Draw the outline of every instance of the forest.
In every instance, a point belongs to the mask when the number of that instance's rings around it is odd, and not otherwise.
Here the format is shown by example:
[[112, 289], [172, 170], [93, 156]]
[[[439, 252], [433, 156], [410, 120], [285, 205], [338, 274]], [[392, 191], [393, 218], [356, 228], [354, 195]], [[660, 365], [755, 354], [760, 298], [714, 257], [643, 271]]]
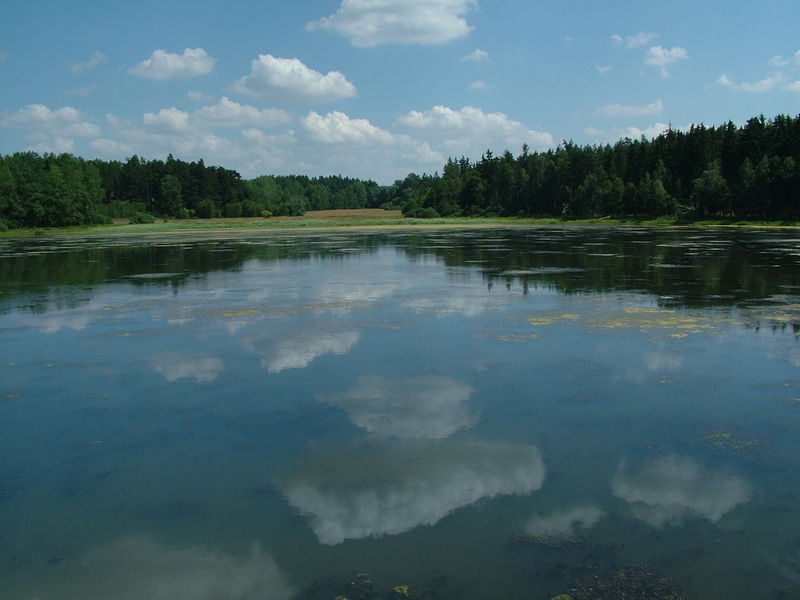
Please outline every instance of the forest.
[[263, 175], [246, 181], [234, 170], [176, 159], [146, 160], [135, 155], [124, 161], [88, 160], [68, 154], [39, 154], [28, 152], [0, 156], [0, 229], [27, 227], [55, 227], [110, 222], [115, 218], [127, 218], [134, 222], [146, 222], [156, 218], [262, 217], [303, 214], [307, 210], [379, 207], [402, 210], [406, 217], [489, 216], [626, 217], [682, 216], [689, 218], [729, 217], [745, 220], [800, 220], [800, 117], [780, 115], [768, 120], [762, 114], [739, 126], [731, 122], [718, 126], [695, 125], [687, 130], [670, 129], [653, 139], [622, 139], [614, 144], [578, 146], [569, 140], [546, 152], [530, 152], [526, 145], [516, 157], [508, 150], [497, 156], [488, 149], [478, 161], [450, 158], [440, 174], [410, 174], [388, 186], [340, 176], [317, 177]]

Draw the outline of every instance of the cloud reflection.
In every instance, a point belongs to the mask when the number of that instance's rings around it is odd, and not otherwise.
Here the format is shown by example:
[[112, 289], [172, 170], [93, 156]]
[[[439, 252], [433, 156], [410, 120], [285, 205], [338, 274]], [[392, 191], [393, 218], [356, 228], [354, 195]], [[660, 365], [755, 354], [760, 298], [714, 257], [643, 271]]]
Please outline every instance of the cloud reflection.
[[422, 525], [433, 525], [454, 510], [467, 506], [481, 499], [502, 495], [530, 493], [540, 488], [544, 480], [545, 467], [537, 449], [533, 446], [483, 442], [408, 442], [404, 444], [373, 448], [360, 448], [332, 453], [327, 452], [301, 466], [289, 480], [280, 486], [291, 505], [310, 517], [310, 525], [321, 544], [336, 545], [345, 540], [399, 534]]
[[169, 383], [186, 378], [194, 378], [198, 383], [212, 383], [224, 369], [222, 361], [217, 358], [206, 355], [196, 355], [172, 353], [163, 353], [152, 358], [150, 362], [152, 368], [163, 376]]
[[667, 524], [677, 524], [689, 517], [701, 517], [715, 523], [736, 506], [750, 501], [751, 489], [749, 483], [737, 477], [723, 473], [705, 470], [692, 459], [672, 455], [651, 461], [636, 472], [631, 472], [623, 460], [612, 481], [612, 490], [615, 495], [631, 504], [631, 511], [635, 517], [655, 527], [661, 527]]
[[457, 431], [475, 425], [477, 418], [465, 403], [474, 392], [473, 388], [456, 380], [444, 377], [422, 377], [403, 380], [392, 380], [377, 376], [364, 376], [359, 379], [354, 387], [340, 394], [329, 396], [322, 399], [345, 410], [355, 425], [379, 437], [439, 439], [446, 437]]
[[262, 551], [258, 544], [253, 545], [249, 556], [240, 558], [217, 550], [201, 547], [168, 548], [147, 537], [129, 537], [98, 547], [86, 556], [79, 566], [72, 571], [68, 580], [59, 587], [57, 597], [63, 599], [112, 598], [122, 600], [290, 600], [293, 592], [286, 579], [270, 556]]
[[324, 332], [314, 330], [290, 339], [282, 339], [276, 342], [273, 337], [254, 337], [246, 339], [243, 343], [247, 349], [260, 355], [262, 367], [272, 373], [279, 373], [288, 369], [300, 369], [308, 367], [314, 360], [322, 356], [331, 354], [338, 355], [344, 355], [356, 344], [360, 337], [360, 333], [356, 331]]
[[554, 535], [566, 537], [574, 537], [578, 528], [591, 528], [605, 515], [604, 511], [595, 505], [580, 505], [568, 509], [558, 510], [548, 515], [542, 515], [536, 514], [530, 517], [526, 523], [525, 530], [530, 533], [545, 535]]

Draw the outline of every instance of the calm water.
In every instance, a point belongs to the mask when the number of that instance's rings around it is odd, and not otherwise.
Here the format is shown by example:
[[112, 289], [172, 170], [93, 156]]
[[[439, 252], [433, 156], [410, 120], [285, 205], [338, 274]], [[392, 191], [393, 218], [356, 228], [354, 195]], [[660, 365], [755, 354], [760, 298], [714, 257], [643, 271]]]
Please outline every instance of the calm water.
[[778, 598], [800, 593], [800, 237], [793, 233], [727, 233], [691, 231], [534, 229], [396, 233], [270, 234], [258, 237], [2, 242], [0, 259], [0, 598], [14, 600], [248, 600], [331, 599], [345, 592], [354, 573], [367, 572], [383, 598], [403, 584], [431, 599], [548, 599], [590, 574], [601, 576], [628, 565], [643, 565], [668, 577], [691, 598]]

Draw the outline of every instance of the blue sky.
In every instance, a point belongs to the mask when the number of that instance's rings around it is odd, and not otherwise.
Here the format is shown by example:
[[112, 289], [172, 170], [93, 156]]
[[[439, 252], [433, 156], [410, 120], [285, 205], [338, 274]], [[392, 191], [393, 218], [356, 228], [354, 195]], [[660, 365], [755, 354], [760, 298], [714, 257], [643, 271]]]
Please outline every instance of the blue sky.
[[658, 133], [670, 124], [678, 129], [696, 123], [743, 122], [752, 115], [800, 114], [800, 1], [577, 0], [545, 3], [535, 0], [310, 0], [295, 3], [269, 1], [61, 2], [32, 0], [5, 11], [0, 26], [0, 154], [30, 149], [41, 152], [70, 152], [89, 158], [124, 159], [134, 153], [149, 158], [178, 157], [237, 169], [246, 177], [269, 174], [349, 175], [388, 183], [410, 172], [439, 172], [448, 156], [478, 159], [485, 150], [519, 153], [523, 144], [542, 151], [565, 140], [591, 144]]

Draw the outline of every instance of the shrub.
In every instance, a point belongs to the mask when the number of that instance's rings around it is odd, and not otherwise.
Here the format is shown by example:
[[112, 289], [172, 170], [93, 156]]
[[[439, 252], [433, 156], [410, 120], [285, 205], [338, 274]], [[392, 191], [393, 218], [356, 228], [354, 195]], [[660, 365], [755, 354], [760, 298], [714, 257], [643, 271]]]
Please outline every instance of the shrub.
[[129, 219], [129, 224], [147, 224], [155, 222], [155, 217], [150, 214], [142, 212], [138, 212]]
[[263, 210], [262, 212], [261, 210], [260, 216], [263, 218], [269, 218], [272, 216], [272, 212], [268, 210]]

